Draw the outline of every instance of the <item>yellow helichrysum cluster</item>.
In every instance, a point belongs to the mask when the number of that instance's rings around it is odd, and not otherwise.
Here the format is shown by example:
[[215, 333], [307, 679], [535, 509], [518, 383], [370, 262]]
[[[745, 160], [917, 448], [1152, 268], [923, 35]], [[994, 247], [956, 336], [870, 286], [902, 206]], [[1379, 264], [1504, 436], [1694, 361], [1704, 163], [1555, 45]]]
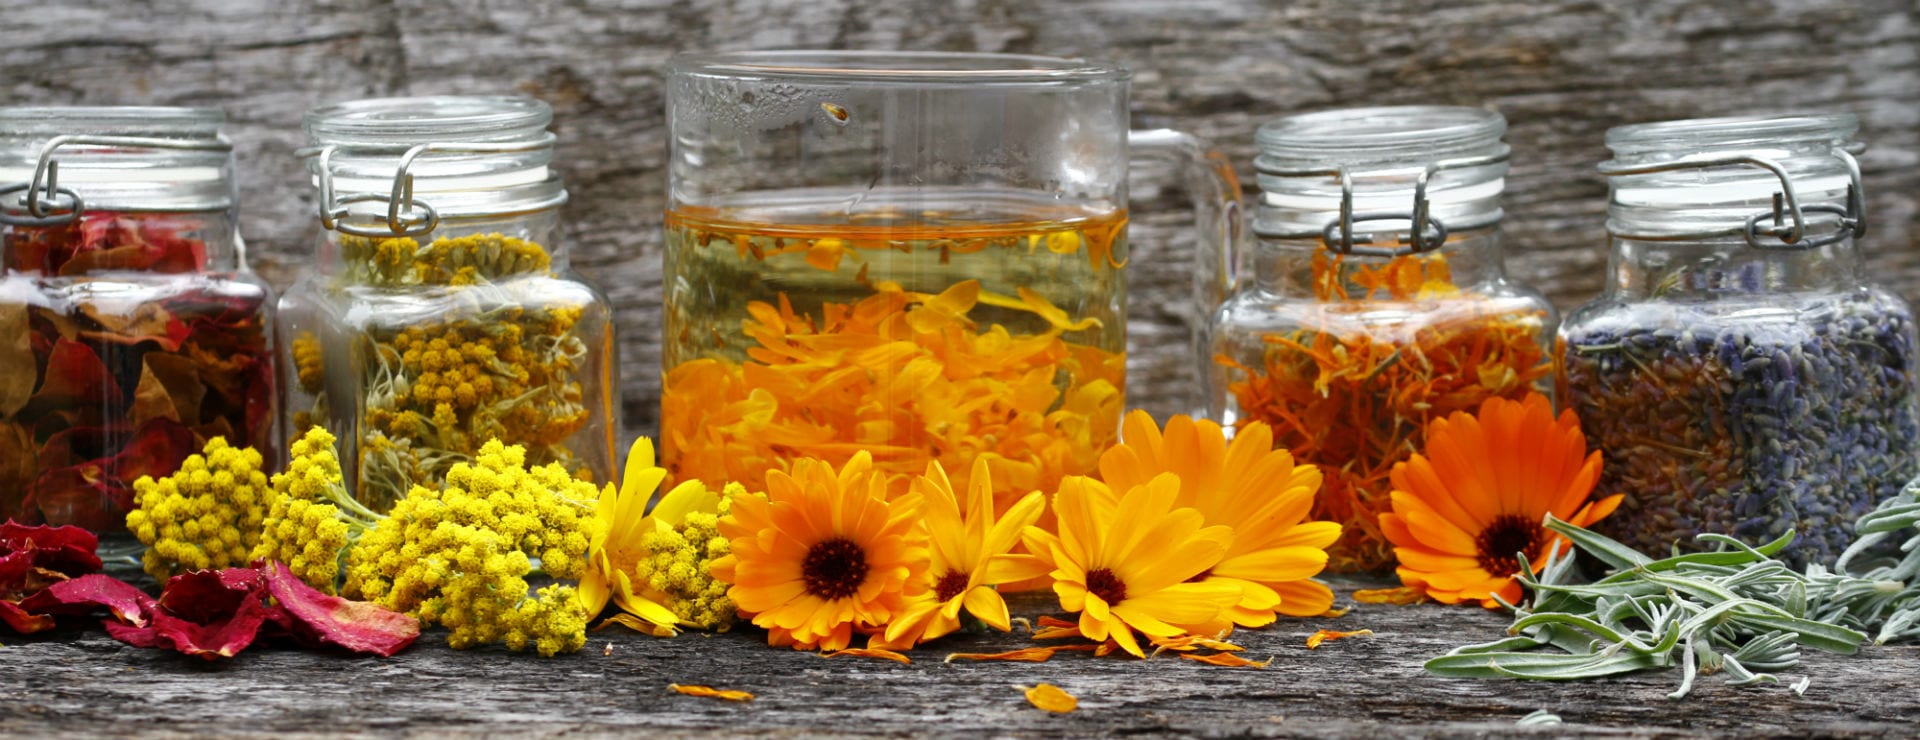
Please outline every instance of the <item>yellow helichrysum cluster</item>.
[[350, 277], [364, 283], [386, 286], [405, 285], [469, 285], [514, 275], [547, 273], [552, 261], [547, 251], [537, 243], [497, 233], [437, 238], [425, 247], [408, 237], [374, 239], [347, 235], [341, 237], [340, 247]]
[[577, 580], [585, 571], [587, 546], [601, 524], [590, 512], [597, 493], [591, 484], [577, 481], [560, 465], [525, 468], [525, 449], [491, 441], [482, 447], [472, 463], [458, 463], [448, 471], [444, 490], [416, 486], [351, 550], [345, 592], [450, 628], [449, 644], [457, 649], [498, 642], [518, 651], [531, 645], [544, 655], [576, 650], [583, 644], [587, 614], [571, 586], [553, 585], [534, 593], [527, 582], [536, 556], [546, 576]]
[[309, 332], [304, 332], [291, 342], [290, 353], [296, 369], [296, 378], [301, 388], [310, 393], [319, 393], [324, 381], [324, 365], [321, 345], [316, 336]]
[[262, 470], [262, 456], [251, 448], [232, 448], [222, 436], [208, 440], [202, 454], [190, 455], [175, 474], [157, 480], [145, 475], [134, 482], [136, 508], [128, 513], [126, 527], [148, 548], [143, 558], [144, 570], [160, 581], [185, 571], [245, 566], [257, 541], [272, 493]]
[[728, 483], [720, 497], [717, 512], [690, 511], [679, 523], [661, 526], [642, 537], [642, 546], [649, 555], [638, 560], [634, 566], [635, 581], [657, 601], [674, 613], [682, 623], [699, 629], [723, 631], [731, 627], [737, 617], [735, 607], [726, 595], [728, 584], [714, 578], [711, 573], [711, 562], [730, 553], [730, 540], [718, 535], [718, 519], [729, 514], [733, 497], [748, 495], [740, 483]]
[[253, 550], [252, 558], [285, 563], [296, 577], [327, 593], [337, 593], [341, 566], [349, 547], [381, 517], [353, 500], [346, 490], [332, 435], [321, 427], [312, 427], [291, 446], [291, 460], [286, 470], [271, 477], [277, 494], [265, 519], [258, 546]]

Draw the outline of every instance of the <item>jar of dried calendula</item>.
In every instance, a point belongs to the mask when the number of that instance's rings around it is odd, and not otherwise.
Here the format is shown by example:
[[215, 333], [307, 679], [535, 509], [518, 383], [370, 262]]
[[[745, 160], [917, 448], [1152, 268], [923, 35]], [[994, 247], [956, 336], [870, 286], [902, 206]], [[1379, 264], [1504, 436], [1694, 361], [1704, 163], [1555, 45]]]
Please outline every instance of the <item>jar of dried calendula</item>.
[[1391, 468], [1424, 445], [1429, 422], [1457, 411], [1473, 411], [1491, 397], [1517, 398], [1544, 388], [1550, 369], [1545, 350], [1556, 317], [1544, 298], [1505, 279], [1500, 226], [1508, 152], [1501, 115], [1476, 108], [1413, 106], [1340, 110], [1290, 116], [1263, 125], [1257, 134], [1260, 199], [1251, 215], [1256, 242], [1234, 262], [1248, 269], [1235, 292], [1214, 315], [1208, 356], [1213, 414], [1225, 423], [1241, 426], [1260, 421], [1272, 428], [1275, 444], [1320, 467], [1325, 476], [1313, 516], [1343, 524], [1342, 538], [1329, 550], [1331, 571], [1377, 571], [1394, 563], [1391, 547], [1381, 532], [1377, 514], [1389, 509]]

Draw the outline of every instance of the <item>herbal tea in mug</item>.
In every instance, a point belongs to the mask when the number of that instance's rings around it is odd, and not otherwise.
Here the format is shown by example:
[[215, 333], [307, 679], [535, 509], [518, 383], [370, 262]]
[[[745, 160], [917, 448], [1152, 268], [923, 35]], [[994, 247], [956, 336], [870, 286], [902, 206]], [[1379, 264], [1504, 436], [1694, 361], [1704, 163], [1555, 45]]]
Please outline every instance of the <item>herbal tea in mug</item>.
[[[997, 493], [1049, 490], [1064, 476], [1091, 473], [1118, 431], [1124, 401], [1126, 224], [1125, 181], [1128, 159], [1124, 70], [1067, 60], [989, 55], [780, 53], [686, 57], [675, 62], [669, 98], [674, 144], [671, 204], [667, 221], [662, 439], [666, 466], [676, 480], [737, 481], [759, 490], [767, 473], [809, 456], [839, 465], [862, 449], [901, 487], [935, 460], [958, 479], [985, 458]], [[1133, 136], [1133, 147], [1201, 162], [1205, 154], [1189, 136], [1154, 131]], [[1201, 207], [1203, 220], [1228, 225], [1235, 189], [1192, 167], [1213, 200]]]

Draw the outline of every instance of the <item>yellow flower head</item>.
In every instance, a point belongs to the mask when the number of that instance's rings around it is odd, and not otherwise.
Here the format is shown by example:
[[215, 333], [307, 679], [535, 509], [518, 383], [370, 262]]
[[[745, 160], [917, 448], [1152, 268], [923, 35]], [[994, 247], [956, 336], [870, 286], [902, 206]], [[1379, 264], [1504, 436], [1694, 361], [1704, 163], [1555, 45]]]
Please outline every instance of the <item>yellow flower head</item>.
[[907, 586], [921, 579], [928, 565], [928, 552], [918, 528], [920, 513], [919, 497], [909, 494], [889, 502], [886, 476], [876, 473], [871, 457], [863, 450], [837, 472], [827, 463], [810, 458], [796, 461], [790, 474], [773, 470], [767, 474], [767, 498], [747, 496], [733, 502], [731, 514], [719, 521], [720, 533], [730, 538], [731, 553], [711, 564], [714, 577], [732, 584], [728, 594], [740, 611], [769, 632], [769, 643], [804, 649], [838, 650], [849, 646], [853, 629], [879, 630], [903, 610]]
[[1306, 521], [1322, 478], [1315, 466], [1297, 465], [1287, 450], [1275, 450], [1268, 425], [1256, 422], [1242, 428], [1229, 445], [1222, 428], [1213, 422], [1175, 415], [1162, 431], [1145, 411], [1133, 411], [1123, 423], [1124, 443], [1108, 449], [1099, 462], [1103, 480], [1114, 490], [1127, 490], [1147, 484], [1156, 476], [1170, 472], [1180, 480], [1175, 506], [1196, 508], [1206, 524], [1232, 526], [1232, 535], [1225, 556], [1206, 576], [1208, 580], [1226, 580], [1242, 588], [1242, 599], [1226, 616], [1240, 626], [1263, 626], [1275, 620], [1275, 613], [1304, 617], [1322, 614], [1332, 606], [1333, 596], [1327, 585], [1312, 580], [1327, 564], [1326, 548], [1339, 538], [1341, 526], [1333, 522]]
[[1495, 397], [1484, 402], [1475, 416], [1460, 411], [1432, 422], [1424, 455], [1417, 453], [1392, 468], [1392, 511], [1379, 515], [1382, 531], [1393, 544], [1402, 583], [1447, 604], [1476, 598], [1489, 608], [1496, 607], [1495, 594], [1513, 604], [1521, 597], [1518, 554], [1524, 553], [1535, 570], [1544, 566], [1548, 552], [1565, 552], [1571, 544], [1542, 526], [1547, 513], [1584, 528], [1610, 514], [1623, 498], [1620, 494], [1590, 502], [1589, 496], [1600, 475], [1601, 453], [1589, 452], [1575, 413], [1567, 411], [1555, 418], [1548, 400], [1536, 392], [1520, 402]]
[[[684, 482], [661, 497], [655, 497], [667, 472], [657, 465], [652, 441], [642, 436], [631, 447], [621, 488], [605, 488], [596, 506], [595, 517], [602, 522], [602, 533], [593, 539], [588, 556], [590, 568], [581, 581], [579, 593], [589, 615], [597, 615], [611, 599], [622, 611], [639, 618], [655, 636], [671, 636], [679, 625], [722, 627], [731, 615], [731, 605], [720, 608], [725, 587], [710, 588], [703, 580], [708, 564], [693, 551], [706, 548], [721, 508], [722, 497], [697, 480]], [[690, 530], [708, 531], [708, 537], [696, 543], [686, 536]], [[659, 588], [643, 574], [660, 576]], [[675, 547], [658, 546], [670, 541]]]
[[886, 627], [884, 643], [904, 648], [951, 633], [960, 627], [958, 616], [962, 608], [986, 624], [1003, 632], [1011, 629], [1007, 605], [994, 586], [1043, 576], [1047, 571], [1034, 556], [1010, 554], [1025, 528], [1036, 523], [1043, 511], [1045, 501], [1039, 492], [1028, 493], [996, 520], [994, 489], [987, 460], [977, 458], [966, 486], [964, 509], [943, 467], [937, 461], [929, 463], [926, 474], [913, 480], [910, 490], [925, 500], [924, 521], [930, 540], [930, 565], [904, 612]]
[[1030, 526], [1025, 532], [1026, 547], [1048, 565], [1062, 609], [1079, 614], [1078, 629], [1083, 636], [1096, 641], [1113, 640], [1132, 655], [1144, 657], [1134, 630], [1159, 639], [1187, 634], [1196, 626], [1215, 624], [1222, 614], [1242, 600], [1242, 588], [1227, 579], [1200, 579], [1201, 575], [1220, 563], [1234, 537], [1230, 527], [1204, 526], [1204, 516], [1197, 509], [1175, 506], [1182, 485], [1176, 474], [1162, 474], [1117, 496], [1102, 482], [1079, 476], [1067, 478], [1053, 500], [1059, 528], [1058, 535]]

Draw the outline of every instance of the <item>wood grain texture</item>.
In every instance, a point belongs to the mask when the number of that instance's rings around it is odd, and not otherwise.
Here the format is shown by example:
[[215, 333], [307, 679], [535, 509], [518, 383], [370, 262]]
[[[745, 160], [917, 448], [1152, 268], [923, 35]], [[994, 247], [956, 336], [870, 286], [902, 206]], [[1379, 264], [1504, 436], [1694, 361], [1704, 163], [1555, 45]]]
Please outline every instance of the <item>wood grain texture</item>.
[[[768, 648], [757, 630], [659, 640], [616, 629], [594, 634], [583, 652], [548, 660], [491, 649], [452, 652], [437, 632], [393, 659], [363, 659], [272, 648], [253, 649], [228, 662], [214, 663], [120, 645], [95, 627], [11, 641], [0, 652], [0, 737], [195, 736], [226, 734], [317, 736], [344, 734], [515, 737], [795, 737], [799, 736], [1102, 737], [1129, 735], [1341, 738], [1498, 736], [1656, 738], [1738, 735], [1742, 738], [1912, 737], [1920, 714], [1920, 647], [1871, 647], [1849, 658], [1812, 653], [1784, 681], [1813, 680], [1803, 697], [1783, 685], [1733, 688], [1716, 676], [1702, 677], [1687, 701], [1665, 700], [1681, 678], [1675, 670], [1572, 684], [1432, 678], [1420, 663], [1459, 644], [1497, 639], [1507, 619], [1476, 607], [1362, 605], [1338, 620], [1284, 620], [1268, 629], [1235, 634], [1250, 658], [1274, 661], [1266, 670], [1208, 667], [1164, 655], [1149, 661], [1065, 653], [1046, 664], [940, 662], [949, 651], [999, 651], [1033, 644], [1023, 634], [959, 635], [916, 652], [913, 666]], [[1079, 711], [1051, 716], [1026, 705], [1021, 687], [1052, 682], [1080, 698]], [[750, 704], [674, 695], [670, 682], [753, 691]], [[1320, 628], [1373, 630], [1376, 634], [1304, 648], [1306, 636]], [[1538, 708], [1557, 713], [1567, 724], [1540, 728], [1515, 727], [1514, 721]], [[1014, 602], [1015, 614], [1045, 614], [1052, 605], [1029, 597]]]
[[[1920, 297], [1920, 13], [1911, 0], [1525, 2], [1424, 0], [1255, 2], [1248, 0], [1016, 2], [1005, 0], [912, 0], [882, 4], [841, 0], [654, 0], [519, 2], [476, 0], [100, 0], [86, 4], [0, 0], [0, 92], [9, 103], [132, 103], [218, 105], [229, 109], [243, 169], [244, 222], [255, 266], [278, 286], [288, 285], [311, 252], [314, 201], [294, 156], [300, 113], [313, 104], [373, 95], [520, 91], [543, 98], [556, 107], [560, 167], [573, 194], [565, 235], [579, 269], [617, 303], [627, 433], [653, 433], [657, 417], [661, 219], [664, 185], [662, 62], [676, 50], [794, 47], [984, 50], [1121, 59], [1135, 70], [1135, 124], [1188, 129], [1214, 140], [1250, 175], [1252, 130], [1261, 122], [1291, 112], [1353, 105], [1435, 103], [1486, 105], [1509, 117], [1514, 155], [1508, 198], [1509, 270], [1567, 310], [1598, 291], [1605, 257], [1604, 184], [1592, 168], [1604, 155], [1601, 133], [1619, 123], [1759, 111], [1850, 110], [1862, 115], [1873, 229], [1866, 243], [1875, 277], [1911, 297]], [[1134, 232], [1131, 396], [1156, 415], [1182, 410], [1190, 377], [1183, 339], [1197, 312], [1185, 298], [1187, 236], [1177, 190], [1141, 185]]]

